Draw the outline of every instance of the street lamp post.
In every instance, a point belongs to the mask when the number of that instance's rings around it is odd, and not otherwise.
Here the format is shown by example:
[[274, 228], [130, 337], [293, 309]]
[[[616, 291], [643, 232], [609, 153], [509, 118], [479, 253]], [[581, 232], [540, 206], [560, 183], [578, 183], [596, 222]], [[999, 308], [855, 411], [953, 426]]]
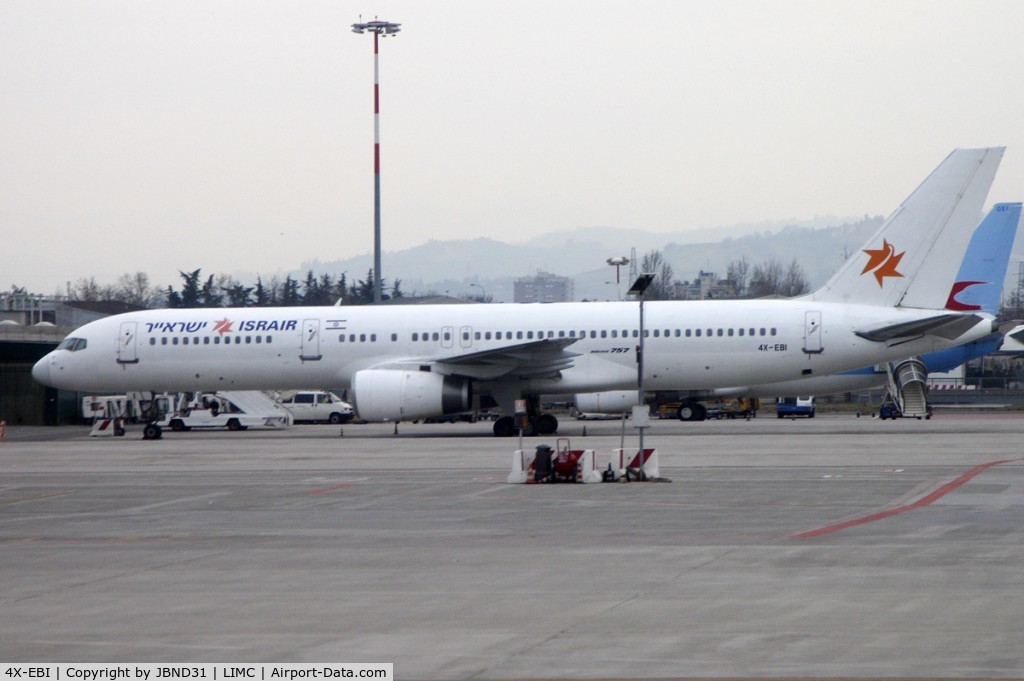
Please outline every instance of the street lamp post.
[[381, 254], [381, 219], [380, 196], [380, 137], [379, 114], [379, 38], [395, 34], [400, 31], [400, 24], [373, 19], [374, 21], [352, 24], [352, 32], [360, 34], [368, 31], [374, 34], [374, 287], [373, 291], [374, 303], [380, 303], [382, 299]]
[[486, 293], [485, 289], [481, 284], [477, 283], [470, 283], [470, 286], [477, 287], [481, 289], [481, 302], [486, 303], [487, 301]]
[[[645, 409], [643, 381], [644, 373], [643, 365], [645, 334], [644, 317], [644, 294], [656, 275], [652, 273], [642, 273], [632, 285], [627, 294], [636, 295], [639, 301], [639, 327], [637, 351], [638, 395], [641, 410]], [[644, 431], [647, 426], [645, 414], [642, 425], [638, 427], [639, 433], [639, 445], [637, 478], [640, 480], [644, 479], [643, 469], [644, 459]]]

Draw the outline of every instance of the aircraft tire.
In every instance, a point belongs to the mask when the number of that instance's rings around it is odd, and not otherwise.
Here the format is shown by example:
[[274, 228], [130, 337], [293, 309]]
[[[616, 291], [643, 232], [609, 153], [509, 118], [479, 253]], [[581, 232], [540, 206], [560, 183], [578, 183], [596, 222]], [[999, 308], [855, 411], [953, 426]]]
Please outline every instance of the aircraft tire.
[[494, 422], [493, 430], [495, 437], [511, 437], [515, 435], [515, 422], [512, 416], [502, 416]]
[[553, 414], [542, 414], [536, 418], [534, 425], [534, 429], [538, 435], [547, 435], [556, 434], [558, 427], [558, 420]]
[[690, 402], [680, 405], [678, 412], [679, 419], [683, 421], [702, 421], [706, 419], [707, 415], [706, 409], [701, 404]]

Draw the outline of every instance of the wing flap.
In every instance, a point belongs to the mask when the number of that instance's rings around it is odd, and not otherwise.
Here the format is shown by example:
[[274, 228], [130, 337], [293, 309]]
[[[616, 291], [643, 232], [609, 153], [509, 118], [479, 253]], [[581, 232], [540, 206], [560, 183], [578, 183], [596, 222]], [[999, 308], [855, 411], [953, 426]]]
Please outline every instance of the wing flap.
[[565, 350], [579, 339], [573, 338], [539, 340], [453, 356], [439, 357], [432, 360], [441, 372], [468, 376], [480, 379], [492, 379], [512, 374], [520, 378], [533, 378], [552, 375], [573, 366], [574, 358], [581, 355]]

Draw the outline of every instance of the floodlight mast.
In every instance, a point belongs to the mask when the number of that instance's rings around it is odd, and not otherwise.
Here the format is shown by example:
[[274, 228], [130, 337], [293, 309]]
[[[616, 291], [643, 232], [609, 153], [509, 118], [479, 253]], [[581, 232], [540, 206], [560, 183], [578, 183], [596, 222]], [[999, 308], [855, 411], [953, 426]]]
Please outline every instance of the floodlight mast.
[[379, 90], [379, 37], [393, 35], [400, 31], [400, 24], [375, 19], [369, 22], [352, 24], [352, 32], [359, 34], [369, 31], [374, 34], [374, 274], [373, 291], [374, 303], [380, 303], [382, 299], [381, 254], [380, 162]]

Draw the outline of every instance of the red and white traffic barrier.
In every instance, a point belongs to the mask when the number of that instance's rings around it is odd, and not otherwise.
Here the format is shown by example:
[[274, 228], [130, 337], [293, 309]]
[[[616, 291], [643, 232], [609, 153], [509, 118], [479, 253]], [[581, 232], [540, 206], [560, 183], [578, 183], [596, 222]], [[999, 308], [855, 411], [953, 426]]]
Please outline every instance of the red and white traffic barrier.
[[[616, 481], [625, 476], [627, 470], [638, 470], [641, 465], [641, 453], [635, 450], [614, 449], [610, 465]], [[661, 478], [657, 449], [651, 448], [644, 448], [642, 455], [642, 470], [646, 479]]]
[[125, 432], [123, 425], [123, 419], [119, 418], [104, 418], [95, 420], [89, 435], [96, 437], [123, 436]]

